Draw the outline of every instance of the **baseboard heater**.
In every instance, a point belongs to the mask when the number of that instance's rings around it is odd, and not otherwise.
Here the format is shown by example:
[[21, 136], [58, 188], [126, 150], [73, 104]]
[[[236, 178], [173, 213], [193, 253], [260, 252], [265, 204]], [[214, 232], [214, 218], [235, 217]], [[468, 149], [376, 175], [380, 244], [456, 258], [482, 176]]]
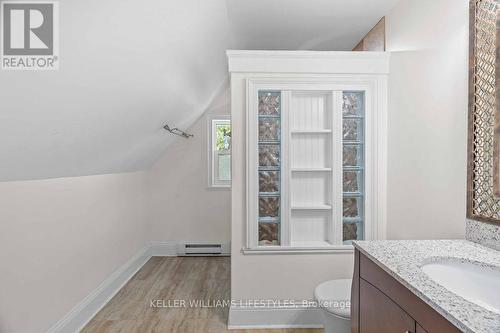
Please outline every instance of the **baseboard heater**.
[[187, 243], [183, 244], [178, 244], [177, 249], [177, 255], [180, 256], [223, 256], [228, 255], [223, 249], [223, 245], [220, 243]]

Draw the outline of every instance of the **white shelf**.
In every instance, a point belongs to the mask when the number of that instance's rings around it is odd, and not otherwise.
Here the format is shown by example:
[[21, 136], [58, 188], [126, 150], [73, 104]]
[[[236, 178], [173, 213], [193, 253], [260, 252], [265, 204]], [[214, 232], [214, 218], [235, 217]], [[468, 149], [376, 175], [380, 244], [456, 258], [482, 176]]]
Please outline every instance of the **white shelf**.
[[320, 204], [318, 205], [292, 205], [291, 208], [293, 210], [331, 210], [333, 206], [325, 204]]
[[291, 242], [294, 245], [288, 246], [265, 246], [249, 248], [242, 248], [243, 254], [250, 255], [263, 255], [270, 254], [274, 255], [281, 254], [306, 254], [329, 253], [336, 253], [340, 254], [347, 253], [353, 254], [355, 248], [351, 245], [331, 245], [327, 246], [325, 241], [319, 241], [319, 246], [315, 246], [316, 241], [311, 241], [311, 247], [307, 246], [309, 242], [293, 241]]
[[332, 171], [332, 168], [291, 168], [291, 171], [294, 172], [328, 172]]
[[291, 130], [291, 133], [294, 134], [327, 134], [332, 133], [332, 130], [330, 129], [298, 129], [294, 130]]

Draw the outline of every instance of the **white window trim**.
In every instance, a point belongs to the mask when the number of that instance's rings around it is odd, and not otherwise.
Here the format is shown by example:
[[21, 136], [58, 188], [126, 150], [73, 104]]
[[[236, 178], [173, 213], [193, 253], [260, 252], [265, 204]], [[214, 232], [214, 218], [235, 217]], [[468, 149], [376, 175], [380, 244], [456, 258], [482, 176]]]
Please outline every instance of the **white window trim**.
[[[247, 83], [246, 142], [246, 159], [247, 173], [246, 178], [247, 198], [246, 247], [242, 249], [245, 254], [309, 253], [342, 253], [354, 251], [352, 245], [333, 244], [329, 246], [323, 246], [302, 248], [291, 246], [258, 246], [258, 224], [256, 215], [258, 211], [258, 177], [256, 177], [258, 166], [257, 138], [258, 130], [256, 114], [259, 90], [279, 90], [283, 91], [298, 90], [323, 90], [332, 92], [364, 90], [366, 103], [365, 118], [365, 167], [364, 234], [366, 240], [385, 239], [386, 231], [386, 183], [387, 137], [387, 80], [385, 75], [349, 75], [339, 74], [326, 77], [316, 76], [309, 78], [295, 78], [291, 76], [284, 78], [278, 74], [270, 74], [265, 77], [247, 79]], [[287, 237], [287, 231], [282, 231], [281, 237]], [[281, 103], [287, 103], [286, 94]], [[287, 189], [287, 184], [283, 184], [283, 191]], [[338, 234], [339, 226], [334, 225]], [[285, 213], [286, 203], [282, 208]], [[337, 235], [337, 242], [341, 236]]]
[[217, 178], [215, 173], [217, 170], [215, 158], [214, 158], [217, 153], [215, 149], [216, 145], [215, 126], [219, 123], [230, 123], [230, 115], [212, 115], [208, 117], [207, 127], [208, 135], [208, 186], [208, 187], [212, 189], [231, 189], [231, 181], [223, 183], [217, 183], [216, 180]]

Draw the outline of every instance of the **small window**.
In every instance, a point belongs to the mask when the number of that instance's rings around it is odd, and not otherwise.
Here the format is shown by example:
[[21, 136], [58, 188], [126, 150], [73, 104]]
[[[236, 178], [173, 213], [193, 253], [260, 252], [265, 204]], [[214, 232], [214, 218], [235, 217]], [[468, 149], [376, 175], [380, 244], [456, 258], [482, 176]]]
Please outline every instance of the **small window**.
[[209, 187], [231, 187], [231, 126], [229, 118], [226, 116], [220, 116], [209, 119], [209, 141], [210, 145], [209, 150], [210, 159], [209, 172]]

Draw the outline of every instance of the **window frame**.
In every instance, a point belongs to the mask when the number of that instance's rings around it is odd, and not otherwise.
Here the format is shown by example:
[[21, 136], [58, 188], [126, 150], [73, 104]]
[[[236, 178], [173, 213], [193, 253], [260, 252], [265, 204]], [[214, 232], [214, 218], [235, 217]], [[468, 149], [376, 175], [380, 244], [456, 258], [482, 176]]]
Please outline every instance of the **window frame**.
[[[363, 152], [365, 164], [364, 195], [364, 240], [385, 239], [386, 190], [386, 129], [387, 113], [386, 106], [387, 100], [385, 85], [381, 76], [359, 75], [336, 75], [336, 78], [315, 79], [297, 78], [259, 78], [247, 80], [246, 144], [247, 176], [246, 184], [247, 192], [246, 246], [242, 251], [248, 254], [317, 252], [318, 253], [341, 252], [349, 252], [353, 250], [353, 245], [344, 245], [339, 241], [342, 237], [342, 225], [337, 226], [335, 221], [331, 221], [337, 233], [335, 243], [330, 246], [295, 247], [292, 243], [276, 246], [260, 246], [258, 240], [258, 190], [258, 177], [256, 177], [258, 167], [257, 136], [258, 91], [263, 90], [282, 92], [282, 108], [286, 111], [290, 91], [328, 91], [338, 98], [343, 92], [354, 91], [365, 91], [365, 108], [364, 131], [365, 148]], [[331, 173], [341, 187], [332, 189], [337, 200], [341, 200], [343, 167], [339, 164], [332, 166], [340, 171]], [[284, 196], [282, 203], [282, 208], [285, 213], [289, 199], [286, 180], [282, 180], [282, 192]], [[342, 141], [333, 144], [341, 151]], [[283, 140], [284, 150], [286, 150], [287, 140]], [[334, 130], [342, 132], [341, 125]], [[281, 228], [282, 232], [287, 229], [288, 225]], [[282, 165], [285, 173], [288, 166]], [[289, 224], [289, 219], [281, 222]], [[342, 114], [340, 109], [340, 120]]]
[[[212, 115], [208, 117], [207, 125], [208, 137], [208, 187], [214, 189], [231, 189], [231, 180], [227, 181], [223, 181], [219, 180], [216, 173], [218, 169], [219, 153], [217, 152], [216, 145], [217, 140], [216, 135], [216, 131], [217, 125], [222, 124], [226, 124], [231, 125], [231, 120], [229, 115]], [[231, 148], [230, 148], [228, 153], [224, 153], [223, 155], [232, 155]]]

